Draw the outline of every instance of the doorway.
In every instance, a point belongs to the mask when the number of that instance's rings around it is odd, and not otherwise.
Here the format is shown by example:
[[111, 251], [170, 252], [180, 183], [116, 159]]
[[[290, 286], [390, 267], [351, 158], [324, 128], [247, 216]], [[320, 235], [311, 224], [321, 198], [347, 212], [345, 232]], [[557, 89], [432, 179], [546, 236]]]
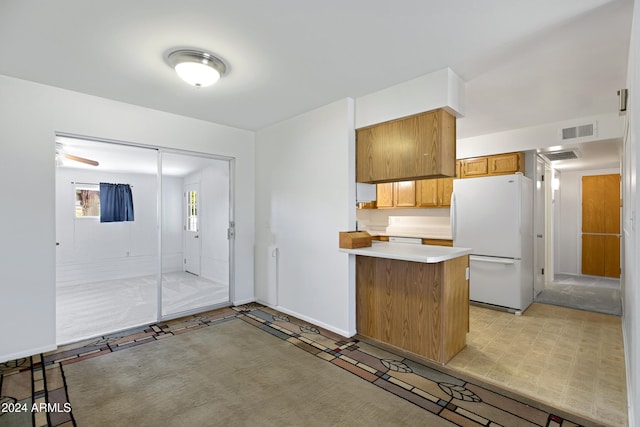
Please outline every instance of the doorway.
[[[545, 281], [543, 290], [534, 298], [538, 302], [621, 316], [620, 278], [614, 277], [605, 277], [600, 271], [604, 272], [605, 245], [595, 244], [591, 241], [593, 235], [604, 242], [610, 237], [594, 228], [589, 223], [604, 221], [602, 201], [610, 197], [616, 200], [618, 219], [620, 214], [619, 181], [619, 164], [612, 163], [612, 168], [598, 169], [597, 165], [583, 168], [547, 162], [547, 166], [552, 171], [551, 178], [547, 184], [551, 191], [551, 198], [546, 198], [545, 208], [549, 231], [545, 236], [546, 248], [553, 253], [547, 253], [545, 267]], [[601, 179], [591, 177], [606, 175], [617, 176], [617, 191], [600, 189], [592, 191], [589, 187], [589, 182]], [[608, 270], [620, 272], [619, 257], [609, 257]], [[619, 248], [620, 242], [618, 234], [615, 244]], [[598, 265], [591, 265], [592, 260], [597, 261]], [[545, 172], [545, 182], [550, 174]], [[590, 208], [590, 204], [596, 206], [595, 210]], [[588, 183], [585, 191], [584, 182]]]
[[[162, 320], [229, 305], [231, 288], [231, 240], [227, 238], [227, 229], [232, 221], [231, 184], [232, 159], [111, 141], [99, 140], [59, 134], [56, 138], [56, 234], [57, 246], [56, 269], [56, 340], [59, 345], [139, 327]], [[133, 214], [130, 221], [104, 222], [100, 214], [100, 182], [124, 184], [130, 187], [133, 201]], [[189, 219], [197, 228], [200, 253], [192, 253], [185, 241], [186, 224]], [[184, 203], [186, 187], [198, 183], [191, 219]], [[185, 262], [190, 259], [189, 273]]]
[[165, 319], [195, 313], [207, 309], [230, 305], [230, 269], [232, 209], [231, 184], [231, 161], [174, 151], [165, 151], [161, 153], [162, 167], [162, 222], [163, 226], [161, 299], [159, 317]]
[[185, 209], [184, 220], [184, 246], [185, 250], [184, 257], [184, 263], [185, 271], [200, 277], [201, 259], [200, 260], [201, 247], [199, 235], [198, 208], [200, 196], [199, 183], [193, 183], [185, 185], [183, 196], [183, 205]]

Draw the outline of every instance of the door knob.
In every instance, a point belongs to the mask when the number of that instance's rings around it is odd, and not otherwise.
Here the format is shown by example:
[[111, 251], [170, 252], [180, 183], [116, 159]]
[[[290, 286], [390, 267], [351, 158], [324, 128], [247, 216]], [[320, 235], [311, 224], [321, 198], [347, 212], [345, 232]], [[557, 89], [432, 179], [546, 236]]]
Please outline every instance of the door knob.
[[541, 238], [544, 236], [541, 234], [537, 234], [537, 238]]
[[199, 235], [195, 235], [194, 238], [197, 238], [195, 239], [199, 238]]

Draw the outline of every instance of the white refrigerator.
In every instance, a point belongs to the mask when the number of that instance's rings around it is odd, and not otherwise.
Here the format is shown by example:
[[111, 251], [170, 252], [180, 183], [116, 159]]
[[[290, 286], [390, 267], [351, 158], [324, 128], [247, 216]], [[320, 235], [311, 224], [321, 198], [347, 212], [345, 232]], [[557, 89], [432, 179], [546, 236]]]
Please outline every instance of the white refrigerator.
[[472, 248], [470, 259], [470, 300], [499, 307], [518, 313], [523, 311], [533, 302], [533, 187], [532, 180], [518, 173], [516, 174], [454, 180], [454, 188], [450, 210], [452, 231], [454, 246]]

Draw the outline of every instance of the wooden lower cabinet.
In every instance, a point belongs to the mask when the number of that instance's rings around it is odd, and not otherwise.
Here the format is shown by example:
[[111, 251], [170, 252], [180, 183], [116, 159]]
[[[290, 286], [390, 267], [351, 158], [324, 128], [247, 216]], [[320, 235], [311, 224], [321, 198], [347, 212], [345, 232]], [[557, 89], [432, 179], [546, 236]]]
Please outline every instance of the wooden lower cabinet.
[[394, 207], [394, 183], [386, 183], [382, 184], [377, 184], [376, 189], [376, 197], [377, 207], [380, 208]]
[[445, 239], [431, 239], [423, 238], [422, 240], [422, 244], [425, 245], [444, 246], [448, 246], [452, 247], [453, 245], [453, 240]]
[[447, 362], [466, 346], [466, 335], [469, 329], [469, 289], [465, 271], [469, 265], [469, 256], [464, 256], [438, 263], [426, 263], [362, 256], [356, 256], [356, 325], [358, 334], [412, 353], [424, 358], [443, 364]]

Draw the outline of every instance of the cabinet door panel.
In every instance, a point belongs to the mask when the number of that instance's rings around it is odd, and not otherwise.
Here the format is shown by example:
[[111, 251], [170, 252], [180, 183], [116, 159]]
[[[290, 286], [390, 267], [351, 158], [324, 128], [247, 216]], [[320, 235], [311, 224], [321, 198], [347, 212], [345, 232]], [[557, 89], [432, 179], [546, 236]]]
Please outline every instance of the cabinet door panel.
[[516, 172], [520, 171], [521, 155], [520, 153], [507, 153], [509, 154], [491, 156], [489, 159], [489, 167], [490, 173], [494, 175], [505, 174], [512, 174]]
[[395, 186], [395, 207], [416, 207], [416, 194], [415, 181], [394, 182]]
[[393, 207], [394, 203], [394, 198], [393, 183], [386, 183], [382, 184], [377, 184], [376, 189], [376, 204], [378, 208], [386, 208]]
[[379, 182], [393, 180], [408, 180], [432, 176], [453, 176], [455, 172], [455, 117], [441, 109], [419, 114], [356, 130], [356, 182]]
[[465, 159], [462, 165], [462, 177], [472, 177], [488, 175], [488, 158], [484, 157], [480, 158]]
[[428, 208], [437, 207], [439, 201], [437, 180], [421, 180], [417, 182], [417, 207], [423, 207]]
[[439, 191], [440, 197], [440, 207], [449, 207], [451, 204], [451, 198], [453, 191], [453, 178], [443, 178], [438, 180]]

